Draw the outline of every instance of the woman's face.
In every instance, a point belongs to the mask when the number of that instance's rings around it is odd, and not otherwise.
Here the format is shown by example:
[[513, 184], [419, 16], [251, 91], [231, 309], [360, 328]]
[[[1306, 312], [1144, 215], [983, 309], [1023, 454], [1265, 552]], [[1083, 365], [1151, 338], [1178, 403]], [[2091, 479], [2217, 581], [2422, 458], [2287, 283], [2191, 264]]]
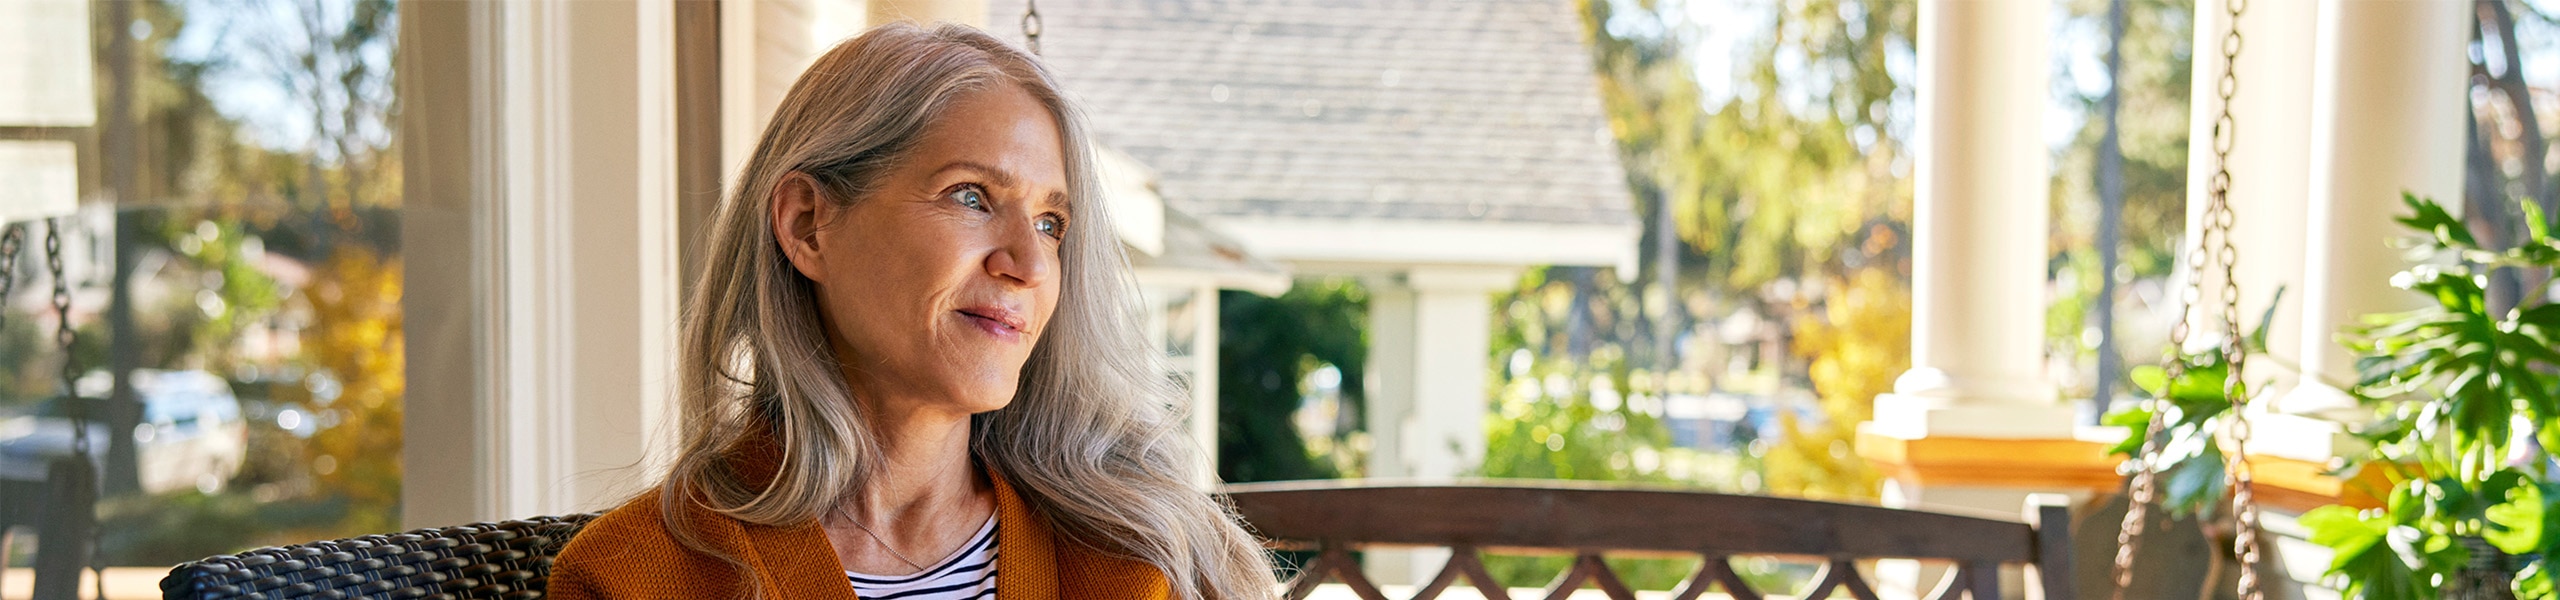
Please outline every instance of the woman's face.
[[938, 122], [929, 125], [918, 147], [867, 196], [842, 209], [818, 201], [813, 181], [797, 174], [775, 193], [775, 233], [798, 270], [813, 280], [830, 337], [856, 398], [873, 411], [929, 411], [970, 414], [1003, 408], [1014, 395], [1022, 367], [1055, 311], [1060, 283], [1062, 242], [1071, 224], [1065, 166], [1057, 122], [1033, 97], [1015, 85], [999, 85], [957, 99]]

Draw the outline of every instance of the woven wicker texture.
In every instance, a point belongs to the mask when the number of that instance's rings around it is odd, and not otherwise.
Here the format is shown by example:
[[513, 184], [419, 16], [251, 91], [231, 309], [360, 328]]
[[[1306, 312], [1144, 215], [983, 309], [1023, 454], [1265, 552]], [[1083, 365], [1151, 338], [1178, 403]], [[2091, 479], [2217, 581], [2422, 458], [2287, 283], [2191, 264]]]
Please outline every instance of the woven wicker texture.
[[165, 598], [202, 600], [244, 598], [281, 599], [490, 599], [529, 600], [541, 598], [555, 555], [596, 513], [476, 524], [259, 549], [228, 556], [216, 556], [179, 565], [160, 583]]

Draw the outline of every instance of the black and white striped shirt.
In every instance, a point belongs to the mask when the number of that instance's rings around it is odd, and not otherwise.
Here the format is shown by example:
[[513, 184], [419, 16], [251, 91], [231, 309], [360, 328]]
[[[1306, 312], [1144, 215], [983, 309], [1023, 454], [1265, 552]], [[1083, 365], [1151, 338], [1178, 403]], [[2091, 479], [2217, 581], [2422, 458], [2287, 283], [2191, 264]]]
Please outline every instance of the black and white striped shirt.
[[918, 573], [900, 576], [882, 576], [846, 571], [858, 598], [865, 600], [977, 600], [993, 598], [996, 593], [996, 521], [992, 516], [962, 549], [934, 565]]

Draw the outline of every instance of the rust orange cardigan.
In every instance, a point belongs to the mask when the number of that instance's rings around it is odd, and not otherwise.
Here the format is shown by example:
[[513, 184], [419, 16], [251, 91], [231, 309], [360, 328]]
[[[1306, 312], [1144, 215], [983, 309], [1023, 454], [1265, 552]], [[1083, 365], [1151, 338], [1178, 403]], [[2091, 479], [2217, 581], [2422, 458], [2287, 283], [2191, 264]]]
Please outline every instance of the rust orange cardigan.
[[[742, 578], [734, 566], [676, 542], [664, 527], [658, 493], [653, 490], [607, 513], [586, 526], [559, 555], [548, 583], [548, 596], [562, 600], [689, 598], [746, 598], [754, 588], [764, 600], [854, 600], [857, 596], [817, 521], [779, 527], [746, 523], [690, 504], [710, 546], [744, 560], [753, 574]], [[1046, 521], [1025, 504], [1003, 477], [990, 471], [998, 502], [997, 587], [1001, 600], [1163, 599], [1169, 596], [1168, 582], [1156, 566], [1108, 555], [1081, 544], [1057, 538]]]

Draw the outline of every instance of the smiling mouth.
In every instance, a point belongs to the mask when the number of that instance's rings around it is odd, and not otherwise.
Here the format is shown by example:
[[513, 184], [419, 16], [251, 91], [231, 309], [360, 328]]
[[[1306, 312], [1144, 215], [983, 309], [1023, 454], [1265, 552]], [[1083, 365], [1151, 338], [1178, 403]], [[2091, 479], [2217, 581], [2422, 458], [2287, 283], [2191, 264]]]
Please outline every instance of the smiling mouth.
[[954, 312], [969, 318], [994, 332], [1017, 334], [1023, 333], [1023, 326], [1018, 317], [996, 311], [977, 309], [962, 309]]

